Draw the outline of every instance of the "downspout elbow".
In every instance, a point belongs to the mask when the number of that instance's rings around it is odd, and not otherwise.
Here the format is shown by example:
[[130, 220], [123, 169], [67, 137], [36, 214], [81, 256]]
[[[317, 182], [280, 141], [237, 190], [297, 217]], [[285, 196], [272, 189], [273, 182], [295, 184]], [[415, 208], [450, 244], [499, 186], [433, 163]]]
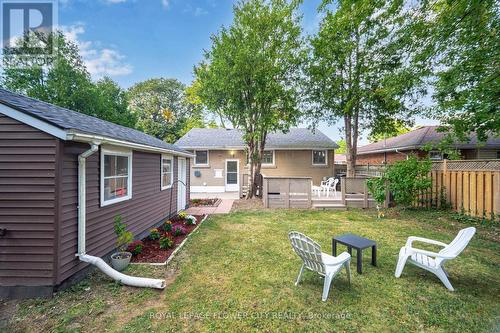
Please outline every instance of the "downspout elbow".
[[95, 142], [97, 143], [91, 143], [91, 148], [88, 150], [82, 153], [78, 156], [79, 161], [83, 161], [88, 157], [97, 151], [99, 147], [100, 143]]
[[408, 159], [409, 157], [409, 155], [405, 153], [402, 152], [401, 153], [397, 147], [395, 150], [396, 153], [401, 154], [407, 157], [405, 158]]

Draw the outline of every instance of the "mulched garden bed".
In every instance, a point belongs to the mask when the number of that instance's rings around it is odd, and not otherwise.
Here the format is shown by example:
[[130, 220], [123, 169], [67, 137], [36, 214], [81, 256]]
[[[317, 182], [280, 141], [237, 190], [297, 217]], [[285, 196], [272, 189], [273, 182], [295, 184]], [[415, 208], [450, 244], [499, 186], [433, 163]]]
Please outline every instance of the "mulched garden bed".
[[216, 207], [220, 204], [221, 200], [220, 198], [211, 198], [207, 199], [191, 199], [189, 203], [189, 206], [192, 207], [201, 207], [199, 206], [206, 207]]
[[166, 232], [164, 228], [164, 224], [158, 228], [161, 236], [168, 234], [173, 240], [173, 247], [166, 249], [161, 249], [159, 239], [153, 240], [147, 237], [142, 240], [143, 244], [142, 253], [133, 256], [131, 262], [134, 263], [164, 263], [182, 242], [199, 224], [205, 216], [203, 215], [192, 215], [196, 217], [197, 223], [196, 225], [186, 225], [184, 220], [177, 217], [170, 220], [173, 231], [177, 226], [181, 226], [186, 231], [184, 235], [174, 236], [172, 232]]

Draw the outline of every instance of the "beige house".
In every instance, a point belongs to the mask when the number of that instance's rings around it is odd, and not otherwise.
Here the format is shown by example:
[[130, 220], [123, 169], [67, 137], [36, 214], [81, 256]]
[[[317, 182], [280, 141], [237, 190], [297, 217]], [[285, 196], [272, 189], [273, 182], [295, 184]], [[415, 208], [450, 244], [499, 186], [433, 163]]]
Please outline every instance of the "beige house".
[[[191, 193], [210, 193], [233, 192], [245, 193], [248, 182], [248, 169], [244, 143], [241, 131], [236, 129], [201, 129], [197, 128], [190, 131], [175, 143], [176, 145], [195, 154], [190, 170]], [[287, 133], [270, 133], [268, 137], [264, 154], [261, 173], [265, 176], [305, 176], [312, 177], [313, 185], [319, 185], [322, 180], [334, 175], [334, 149], [339, 147], [330, 139], [319, 131], [314, 132], [304, 128], [293, 128]]]

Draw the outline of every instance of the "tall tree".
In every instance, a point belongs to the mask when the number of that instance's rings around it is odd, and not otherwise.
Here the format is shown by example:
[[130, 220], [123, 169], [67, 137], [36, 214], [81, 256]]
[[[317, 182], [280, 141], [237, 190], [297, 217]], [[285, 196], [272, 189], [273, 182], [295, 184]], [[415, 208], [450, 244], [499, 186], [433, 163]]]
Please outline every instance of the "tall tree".
[[16, 47], [8, 50], [4, 57], [2, 81], [2, 85], [8, 89], [67, 108], [84, 113], [93, 114], [95, 109], [94, 91], [90, 76], [86, 69], [76, 44], [67, 40], [62, 32], [58, 31], [54, 33], [48, 34], [37, 32], [37, 38], [44, 41], [48, 45], [53, 45], [56, 52], [53, 57], [40, 57], [33, 54], [29, 56], [23, 56], [32, 52], [33, 40], [28, 33], [16, 42]]
[[347, 176], [353, 176], [355, 171], [358, 138], [361, 130], [375, 127], [389, 119], [406, 119], [412, 112], [407, 106], [415, 91], [416, 81], [421, 77], [413, 74], [411, 66], [406, 66], [406, 53], [408, 49], [407, 36], [400, 33], [405, 23], [402, 1], [368, 0], [338, 0], [334, 9], [329, 9], [332, 1], [325, 0], [320, 8], [325, 14], [318, 33], [311, 40], [311, 60], [307, 70], [310, 101], [311, 109], [309, 115], [313, 122], [324, 121], [334, 124], [339, 118], [343, 119], [346, 144]]
[[22, 39], [17, 41], [16, 47], [8, 50], [4, 56], [3, 71], [1, 83], [5, 88], [66, 108], [129, 127], [134, 127], [135, 121], [127, 109], [127, 101], [124, 91], [114, 82], [110, 78], [105, 78], [94, 84], [91, 79], [76, 44], [67, 40], [62, 32], [58, 31], [50, 34], [36, 32], [38, 39], [43, 40], [46, 45], [53, 45], [56, 52], [54, 56], [42, 57], [38, 54], [25, 55], [33, 51], [33, 40], [26, 34]]
[[[192, 104], [186, 99], [185, 90], [186, 88], [184, 84], [175, 79], [170, 79], [160, 78], [158, 79], [150, 79], [136, 84], [129, 89], [128, 94], [130, 111], [134, 114], [137, 119], [137, 127], [146, 133], [168, 142], [174, 142], [182, 136], [185, 132], [185, 128], [189, 124], [188, 119], [197, 126], [203, 123], [200, 106]], [[196, 123], [190, 118], [195, 118]]]
[[421, 65], [429, 67], [429, 81], [434, 87], [433, 95], [436, 105], [432, 110], [431, 116], [437, 118], [445, 125], [451, 128], [458, 138], [463, 140], [467, 138], [471, 132], [476, 132], [479, 139], [485, 141], [489, 135], [500, 136], [500, 78], [499, 61], [500, 39], [498, 35], [500, 28], [500, 6], [497, 0], [438, 0], [432, 1], [420, 0], [416, 9], [412, 33], [419, 36], [420, 43], [415, 46], [416, 59]]
[[128, 100], [126, 92], [115, 82], [108, 77], [104, 77], [95, 83], [97, 102], [97, 114], [99, 114], [100, 118], [128, 127], [134, 128], [136, 124], [136, 120], [135, 115], [128, 111]]
[[276, 131], [286, 131], [297, 122], [300, 115], [299, 108], [299, 81], [305, 55], [302, 45], [300, 18], [297, 12], [300, 1], [272, 0], [249, 0], [238, 2], [233, 8], [234, 18], [230, 28], [223, 27], [216, 35], [212, 36], [212, 46], [205, 54], [205, 60], [195, 68], [196, 79], [199, 83], [199, 95], [204, 105], [209, 109], [221, 115], [232, 124], [243, 131], [250, 167], [249, 183], [250, 187], [246, 198], [251, 198], [256, 192], [254, 181], [256, 174], [260, 173], [262, 155], [265, 148], [268, 133]]

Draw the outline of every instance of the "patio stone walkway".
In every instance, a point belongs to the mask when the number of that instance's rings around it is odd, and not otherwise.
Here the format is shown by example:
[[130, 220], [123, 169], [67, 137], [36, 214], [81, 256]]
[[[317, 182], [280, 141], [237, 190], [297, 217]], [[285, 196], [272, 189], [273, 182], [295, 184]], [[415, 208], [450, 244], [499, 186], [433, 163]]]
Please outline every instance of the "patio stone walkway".
[[193, 215], [218, 214], [228, 214], [231, 210], [233, 204], [235, 200], [231, 199], [222, 199], [220, 203], [217, 207], [191, 207], [186, 210], [186, 213]]

